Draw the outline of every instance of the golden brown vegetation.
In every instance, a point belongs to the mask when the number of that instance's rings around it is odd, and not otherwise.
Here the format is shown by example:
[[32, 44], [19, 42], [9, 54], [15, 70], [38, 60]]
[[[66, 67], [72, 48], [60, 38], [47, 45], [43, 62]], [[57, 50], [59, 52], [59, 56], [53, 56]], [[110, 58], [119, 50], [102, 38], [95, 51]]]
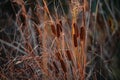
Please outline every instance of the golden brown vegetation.
[[[50, 4], [48, 0], [4, 0], [7, 1], [9, 2], [4, 2], [1, 6], [5, 6], [9, 3], [11, 7], [12, 13], [9, 14], [9, 10], [1, 8], [0, 8], [2, 12], [2, 16], [7, 16], [6, 20], [10, 19], [12, 26], [16, 27], [18, 28], [14, 28], [11, 32], [7, 31], [5, 27], [6, 25], [1, 26], [0, 29], [0, 33], [2, 37], [0, 37], [0, 73], [0, 79], [3, 80], [98, 80], [103, 80], [108, 79], [108, 75], [107, 75], [109, 70], [106, 69], [104, 65], [106, 54], [104, 58], [103, 56], [103, 52], [108, 50], [107, 49], [105, 45], [104, 46], [106, 40], [108, 39], [108, 44], [111, 43], [112, 34], [109, 33], [108, 24], [113, 27], [114, 27], [110, 21], [109, 20], [107, 22], [104, 17], [97, 18], [101, 15], [97, 11], [98, 7], [98, 3], [96, 7], [96, 11], [95, 15], [91, 14], [90, 9], [91, 2], [88, 0], [72, 0], [66, 1], [67, 5], [68, 3], [69, 9], [68, 14], [66, 14], [63, 8], [65, 1], [63, 4], [61, 0], [57, 0], [58, 2], [59, 3], [52, 2], [50, 3], [54, 3], [53, 10], [54, 8], [55, 13], [52, 13], [49, 8], [49, 4]], [[3, 19], [5, 18], [0, 16], [0, 21], [5, 20]], [[60, 5], [60, 11], [56, 11], [58, 10]], [[97, 35], [95, 31], [99, 31]], [[7, 21], [4, 23], [6, 24], [9, 22]], [[18, 7], [16, 12], [16, 6]], [[105, 20], [104, 22], [101, 21]], [[15, 19], [12, 18], [15, 17]]]

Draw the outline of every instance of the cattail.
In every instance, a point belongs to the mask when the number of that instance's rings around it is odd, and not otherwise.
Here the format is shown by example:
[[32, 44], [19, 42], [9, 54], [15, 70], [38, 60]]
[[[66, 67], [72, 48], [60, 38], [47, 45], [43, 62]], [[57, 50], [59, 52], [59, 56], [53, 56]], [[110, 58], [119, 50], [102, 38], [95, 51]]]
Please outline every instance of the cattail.
[[59, 52], [57, 52], [55, 53], [58, 60], [62, 59], [61, 58], [61, 56]]
[[83, 41], [85, 40], [85, 29], [86, 28], [82, 27], [80, 29], [80, 40]]
[[32, 47], [30, 43], [28, 41], [25, 45], [25, 51], [31, 55], [34, 56], [33, 48]]
[[57, 51], [56, 55], [58, 59], [59, 62], [60, 60], [61, 66], [64, 72], [68, 72], [67, 71], [65, 64], [65, 63], [60, 55], [59, 51], [58, 53]]
[[20, 16], [21, 21], [25, 27], [26, 24], [26, 15], [23, 13], [22, 12]]
[[60, 33], [62, 32], [62, 25], [59, 23], [56, 24], [57, 32], [57, 37], [60, 37]]
[[62, 33], [62, 21], [60, 19], [59, 24], [60, 30]]
[[78, 27], [76, 23], [73, 23], [73, 25], [75, 32], [76, 37], [80, 36], [79, 35]]
[[65, 65], [66, 65], [64, 61], [63, 60], [63, 59], [60, 60], [61, 66], [64, 72], [67, 72], [67, 69]]
[[73, 39], [74, 45], [76, 48], [78, 46], [77, 41], [77, 37], [74, 33], [73, 35]]
[[53, 63], [54, 66], [55, 68], [57, 74], [59, 71], [59, 70], [56, 63], [54, 62]]
[[66, 50], [66, 53], [69, 61], [73, 61], [72, 60], [71, 54], [69, 50]]
[[77, 24], [73, 23], [72, 28], [72, 32], [74, 45], [75, 47], [79, 46], [77, 44], [77, 42], [78, 30], [76, 25]]
[[54, 35], [56, 36], [56, 34], [55, 25], [53, 24], [51, 24], [51, 28]]
[[70, 50], [66, 50], [66, 52], [68, 60], [72, 62], [72, 64], [74, 64], [73, 61], [72, 56], [72, 52], [71, 54]]
[[59, 21], [60, 25], [62, 25], [62, 21], [61, 20]]
[[50, 70], [53, 70], [53, 66], [49, 63], [47, 65]]
[[57, 31], [57, 37], [61, 36], [60, 35], [60, 31], [59, 24], [56, 25]]

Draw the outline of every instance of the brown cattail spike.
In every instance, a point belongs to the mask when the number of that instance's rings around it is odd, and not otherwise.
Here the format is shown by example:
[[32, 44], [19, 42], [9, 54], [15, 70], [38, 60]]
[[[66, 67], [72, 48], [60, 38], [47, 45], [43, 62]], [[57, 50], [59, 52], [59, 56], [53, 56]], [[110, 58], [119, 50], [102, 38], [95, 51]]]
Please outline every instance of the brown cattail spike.
[[23, 13], [22, 12], [20, 16], [21, 21], [25, 27], [26, 24], [26, 15]]
[[56, 71], [54, 72], [58, 73], [59, 72], [59, 68], [58, 68], [56, 63], [54, 61], [53, 63], [54, 67]]
[[[65, 64], [65, 63], [59, 52], [57, 52], [55, 53], [58, 60], [59, 61], [64, 72], [68, 72], [67, 71]], [[55, 64], [54, 65], [56, 68]]]
[[62, 25], [62, 21], [61, 20], [59, 21], [60, 25]]
[[53, 70], [53, 66], [49, 63], [47, 65], [50, 70]]
[[51, 28], [54, 35], [56, 36], [56, 34], [55, 25], [53, 24], [51, 24]]
[[80, 29], [80, 40], [83, 41], [85, 40], [85, 29], [86, 28], [82, 27]]
[[60, 37], [60, 33], [62, 32], [62, 25], [59, 23], [56, 24], [57, 32], [57, 37]]
[[72, 26], [72, 30], [73, 40], [74, 46], [77, 47], [78, 46], [77, 43], [78, 31], [78, 30], [77, 26], [75, 22], [73, 22]]
[[76, 23], [73, 23], [73, 25], [75, 32], [76, 37], [80, 36], [79, 35], [78, 27]]
[[73, 61], [72, 60], [71, 52], [68, 50], [66, 50], [66, 53], [69, 61]]
[[60, 30], [62, 33], [62, 21], [61, 20], [59, 22], [60, 26]]
[[55, 53], [58, 60], [62, 59], [60, 54], [61, 53], [57, 52]]
[[67, 71], [66, 65], [63, 59], [60, 60], [61, 66], [64, 72], [68, 72]]
[[77, 37], [74, 33], [73, 36], [74, 46], [77, 47], [78, 46], [77, 41]]
[[60, 31], [59, 24], [56, 25], [57, 31], [57, 37], [61, 36], [60, 35]]

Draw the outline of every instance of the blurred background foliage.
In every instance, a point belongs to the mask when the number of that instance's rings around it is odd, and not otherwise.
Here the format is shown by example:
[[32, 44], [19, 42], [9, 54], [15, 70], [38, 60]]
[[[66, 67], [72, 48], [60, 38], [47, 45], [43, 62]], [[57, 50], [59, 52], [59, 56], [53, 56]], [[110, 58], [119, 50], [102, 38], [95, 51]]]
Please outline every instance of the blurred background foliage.
[[[107, 23], [108, 27], [106, 30], [106, 32], [108, 28], [110, 32], [109, 31], [111, 39], [110, 44], [105, 47], [109, 47], [108, 52], [109, 52], [108, 55], [109, 55], [113, 54], [112, 55], [110, 59], [111, 61], [109, 62], [111, 62], [108, 67], [109, 67], [112, 72], [112, 75], [110, 75], [110, 80], [118, 80], [120, 79], [119, 74], [120, 76], [120, 65], [119, 67], [120, 61], [119, 63], [120, 57], [120, 7], [119, 3], [120, 5], [120, 0], [89, 0], [89, 2], [92, 1], [91, 6], [91, 13], [97, 13], [99, 17], [98, 16], [98, 20], [99, 22], [99, 18], [100, 18], [104, 16], [105, 17], [105, 21], [104, 21], [103, 17], [102, 20], [103, 21], [99, 24], [104, 24], [106, 20], [106, 22], [109, 22]], [[98, 4], [98, 9], [96, 9], [96, 8]], [[102, 6], [102, 7], [100, 10], [100, 6]], [[104, 26], [105, 28], [105, 25], [101, 25]], [[102, 12], [101, 10], [102, 9]], [[101, 15], [102, 13], [102, 16]]]

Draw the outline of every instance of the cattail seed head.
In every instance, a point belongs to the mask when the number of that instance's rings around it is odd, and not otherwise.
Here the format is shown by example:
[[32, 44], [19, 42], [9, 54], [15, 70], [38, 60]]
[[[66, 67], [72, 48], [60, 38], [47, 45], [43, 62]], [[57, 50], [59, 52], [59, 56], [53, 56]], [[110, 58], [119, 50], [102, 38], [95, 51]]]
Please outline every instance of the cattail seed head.
[[83, 41], [85, 40], [85, 29], [86, 28], [82, 27], [80, 29], [80, 40]]
[[78, 30], [77, 26], [75, 22], [73, 22], [72, 25], [72, 29], [73, 41], [75, 47], [79, 46], [77, 44], [78, 31]]
[[56, 36], [56, 34], [55, 25], [53, 24], [51, 24], [52, 33]]
[[77, 37], [74, 33], [73, 38], [74, 46], [77, 47], [78, 46], [77, 41]]
[[73, 61], [72, 60], [71, 52], [68, 50], [66, 50], [66, 53], [69, 61]]
[[62, 25], [59, 23], [56, 24], [57, 32], [57, 37], [60, 37], [60, 33], [62, 32]]
[[60, 60], [61, 66], [64, 72], [68, 72], [67, 71], [66, 65], [63, 59]]
[[59, 24], [56, 25], [57, 31], [57, 37], [61, 36], [60, 35], [60, 31]]
[[61, 60], [62, 59], [60, 54], [61, 53], [57, 52], [55, 53], [58, 60]]
[[80, 36], [79, 35], [78, 27], [76, 23], [73, 23], [73, 25], [75, 32], [76, 37]]
[[56, 75], [59, 71], [59, 67], [58, 69], [57, 65], [55, 61], [53, 63], [55, 69]]

